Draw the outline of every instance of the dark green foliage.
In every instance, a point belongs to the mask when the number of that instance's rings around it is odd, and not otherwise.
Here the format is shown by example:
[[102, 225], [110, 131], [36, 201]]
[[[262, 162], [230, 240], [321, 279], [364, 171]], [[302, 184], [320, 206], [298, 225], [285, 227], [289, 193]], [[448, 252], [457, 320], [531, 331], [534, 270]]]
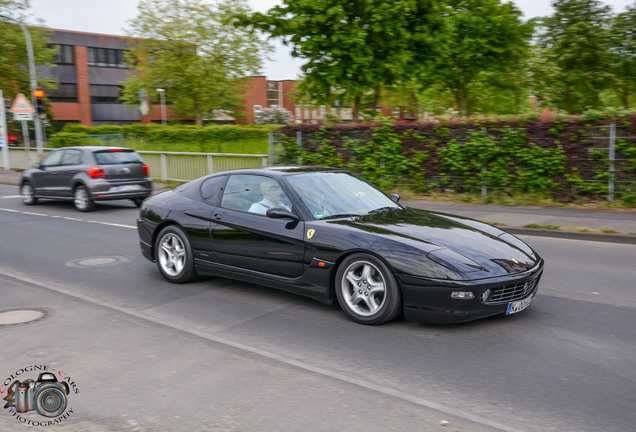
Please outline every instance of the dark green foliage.
[[[609, 133], [608, 120], [593, 126], [578, 119], [560, 119], [556, 121], [534, 121], [480, 122], [470, 121], [442, 124], [394, 123], [385, 120], [377, 124], [341, 125], [322, 127], [311, 125], [287, 126], [279, 130], [283, 137], [279, 141], [284, 142], [280, 163], [305, 163], [349, 168], [362, 174], [385, 189], [400, 184], [408, 184], [423, 192], [435, 189], [477, 193], [485, 186], [490, 191], [511, 195], [529, 193], [570, 201], [584, 197], [604, 198], [608, 192], [609, 167], [607, 150]], [[616, 193], [627, 198], [636, 199], [636, 138], [636, 116], [615, 120], [625, 138], [616, 139], [616, 158], [626, 160], [616, 166]], [[301, 147], [297, 142], [297, 131], [302, 133]]]
[[[230, 125], [196, 126], [192, 125], [166, 126], [151, 124], [146, 125], [140, 124], [119, 126], [109, 125], [92, 127], [75, 124], [67, 124], [63, 131], [52, 136], [50, 140], [52, 147], [60, 147], [72, 145], [95, 144], [110, 144], [130, 146], [140, 150], [184, 151], [222, 153], [246, 153], [267, 154], [267, 133], [274, 129], [270, 126], [242, 126]], [[94, 137], [96, 135], [103, 135], [106, 139], [115, 135], [124, 137], [122, 142], [112, 142]]]

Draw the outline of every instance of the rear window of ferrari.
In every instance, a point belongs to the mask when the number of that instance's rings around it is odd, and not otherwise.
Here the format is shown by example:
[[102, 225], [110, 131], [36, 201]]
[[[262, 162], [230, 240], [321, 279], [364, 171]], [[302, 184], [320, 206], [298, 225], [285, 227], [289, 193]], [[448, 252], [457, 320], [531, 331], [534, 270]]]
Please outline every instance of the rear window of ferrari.
[[144, 163], [142, 158], [133, 150], [129, 149], [111, 149], [107, 150], [102, 150], [94, 152], [94, 156], [96, 161], [99, 165], [120, 164], [133, 163]]

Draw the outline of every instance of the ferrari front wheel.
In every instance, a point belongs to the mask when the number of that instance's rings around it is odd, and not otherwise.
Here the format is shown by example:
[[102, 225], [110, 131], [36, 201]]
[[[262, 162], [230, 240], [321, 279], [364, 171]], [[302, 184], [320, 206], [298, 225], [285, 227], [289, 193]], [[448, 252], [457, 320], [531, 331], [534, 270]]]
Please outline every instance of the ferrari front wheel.
[[344, 312], [353, 320], [364, 324], [373, 325], [385, 323], [394, 319], [399, 315], [402, 304], [401, 294], [396, 280], [392, 272], [384, 262], [370, 254], [353, 254], [346, 258], [339, 267], [336, 274], [335, 286], [337, 299]]
[[174, 283], [184, 283], [193, 280], [196, 276], [194, 268], [194, 260], [189, 241], [183, 230], [176, 226], [167, 226], [160, 231], [155, 246], [155, 255], [158, 267], [163, 276], [168, 280]]

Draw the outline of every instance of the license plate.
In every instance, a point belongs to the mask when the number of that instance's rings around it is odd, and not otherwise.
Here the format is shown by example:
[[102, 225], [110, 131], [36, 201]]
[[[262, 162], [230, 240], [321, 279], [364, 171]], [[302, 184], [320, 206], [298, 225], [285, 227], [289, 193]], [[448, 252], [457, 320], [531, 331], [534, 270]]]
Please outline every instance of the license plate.
[[111, 190], [112, 191], [122, 192], [125, 191], [134, 191], [142, 189], [140, 185], [125, 185], [121, 186], [112, 187]]
[[514, 302], [510, 302], [507, 309], [506, 314], [507, 315], [513, 314], [521, 311], [528, 307], [530, 305], [532, 298], [532, 296], [525, 299], [518, 301]]

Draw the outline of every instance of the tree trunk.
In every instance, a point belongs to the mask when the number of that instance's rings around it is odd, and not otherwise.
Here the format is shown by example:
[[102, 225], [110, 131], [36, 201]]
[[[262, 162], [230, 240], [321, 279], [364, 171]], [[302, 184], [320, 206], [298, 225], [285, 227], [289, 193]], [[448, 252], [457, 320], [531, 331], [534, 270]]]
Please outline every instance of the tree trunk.
[[354, 102], [352, 112], [352, 118], [353, 122], [358, 123], [360, 120], [360, 111], [361, 99], [362, 101], [361, 95], [357, 95], [354, 100]]

